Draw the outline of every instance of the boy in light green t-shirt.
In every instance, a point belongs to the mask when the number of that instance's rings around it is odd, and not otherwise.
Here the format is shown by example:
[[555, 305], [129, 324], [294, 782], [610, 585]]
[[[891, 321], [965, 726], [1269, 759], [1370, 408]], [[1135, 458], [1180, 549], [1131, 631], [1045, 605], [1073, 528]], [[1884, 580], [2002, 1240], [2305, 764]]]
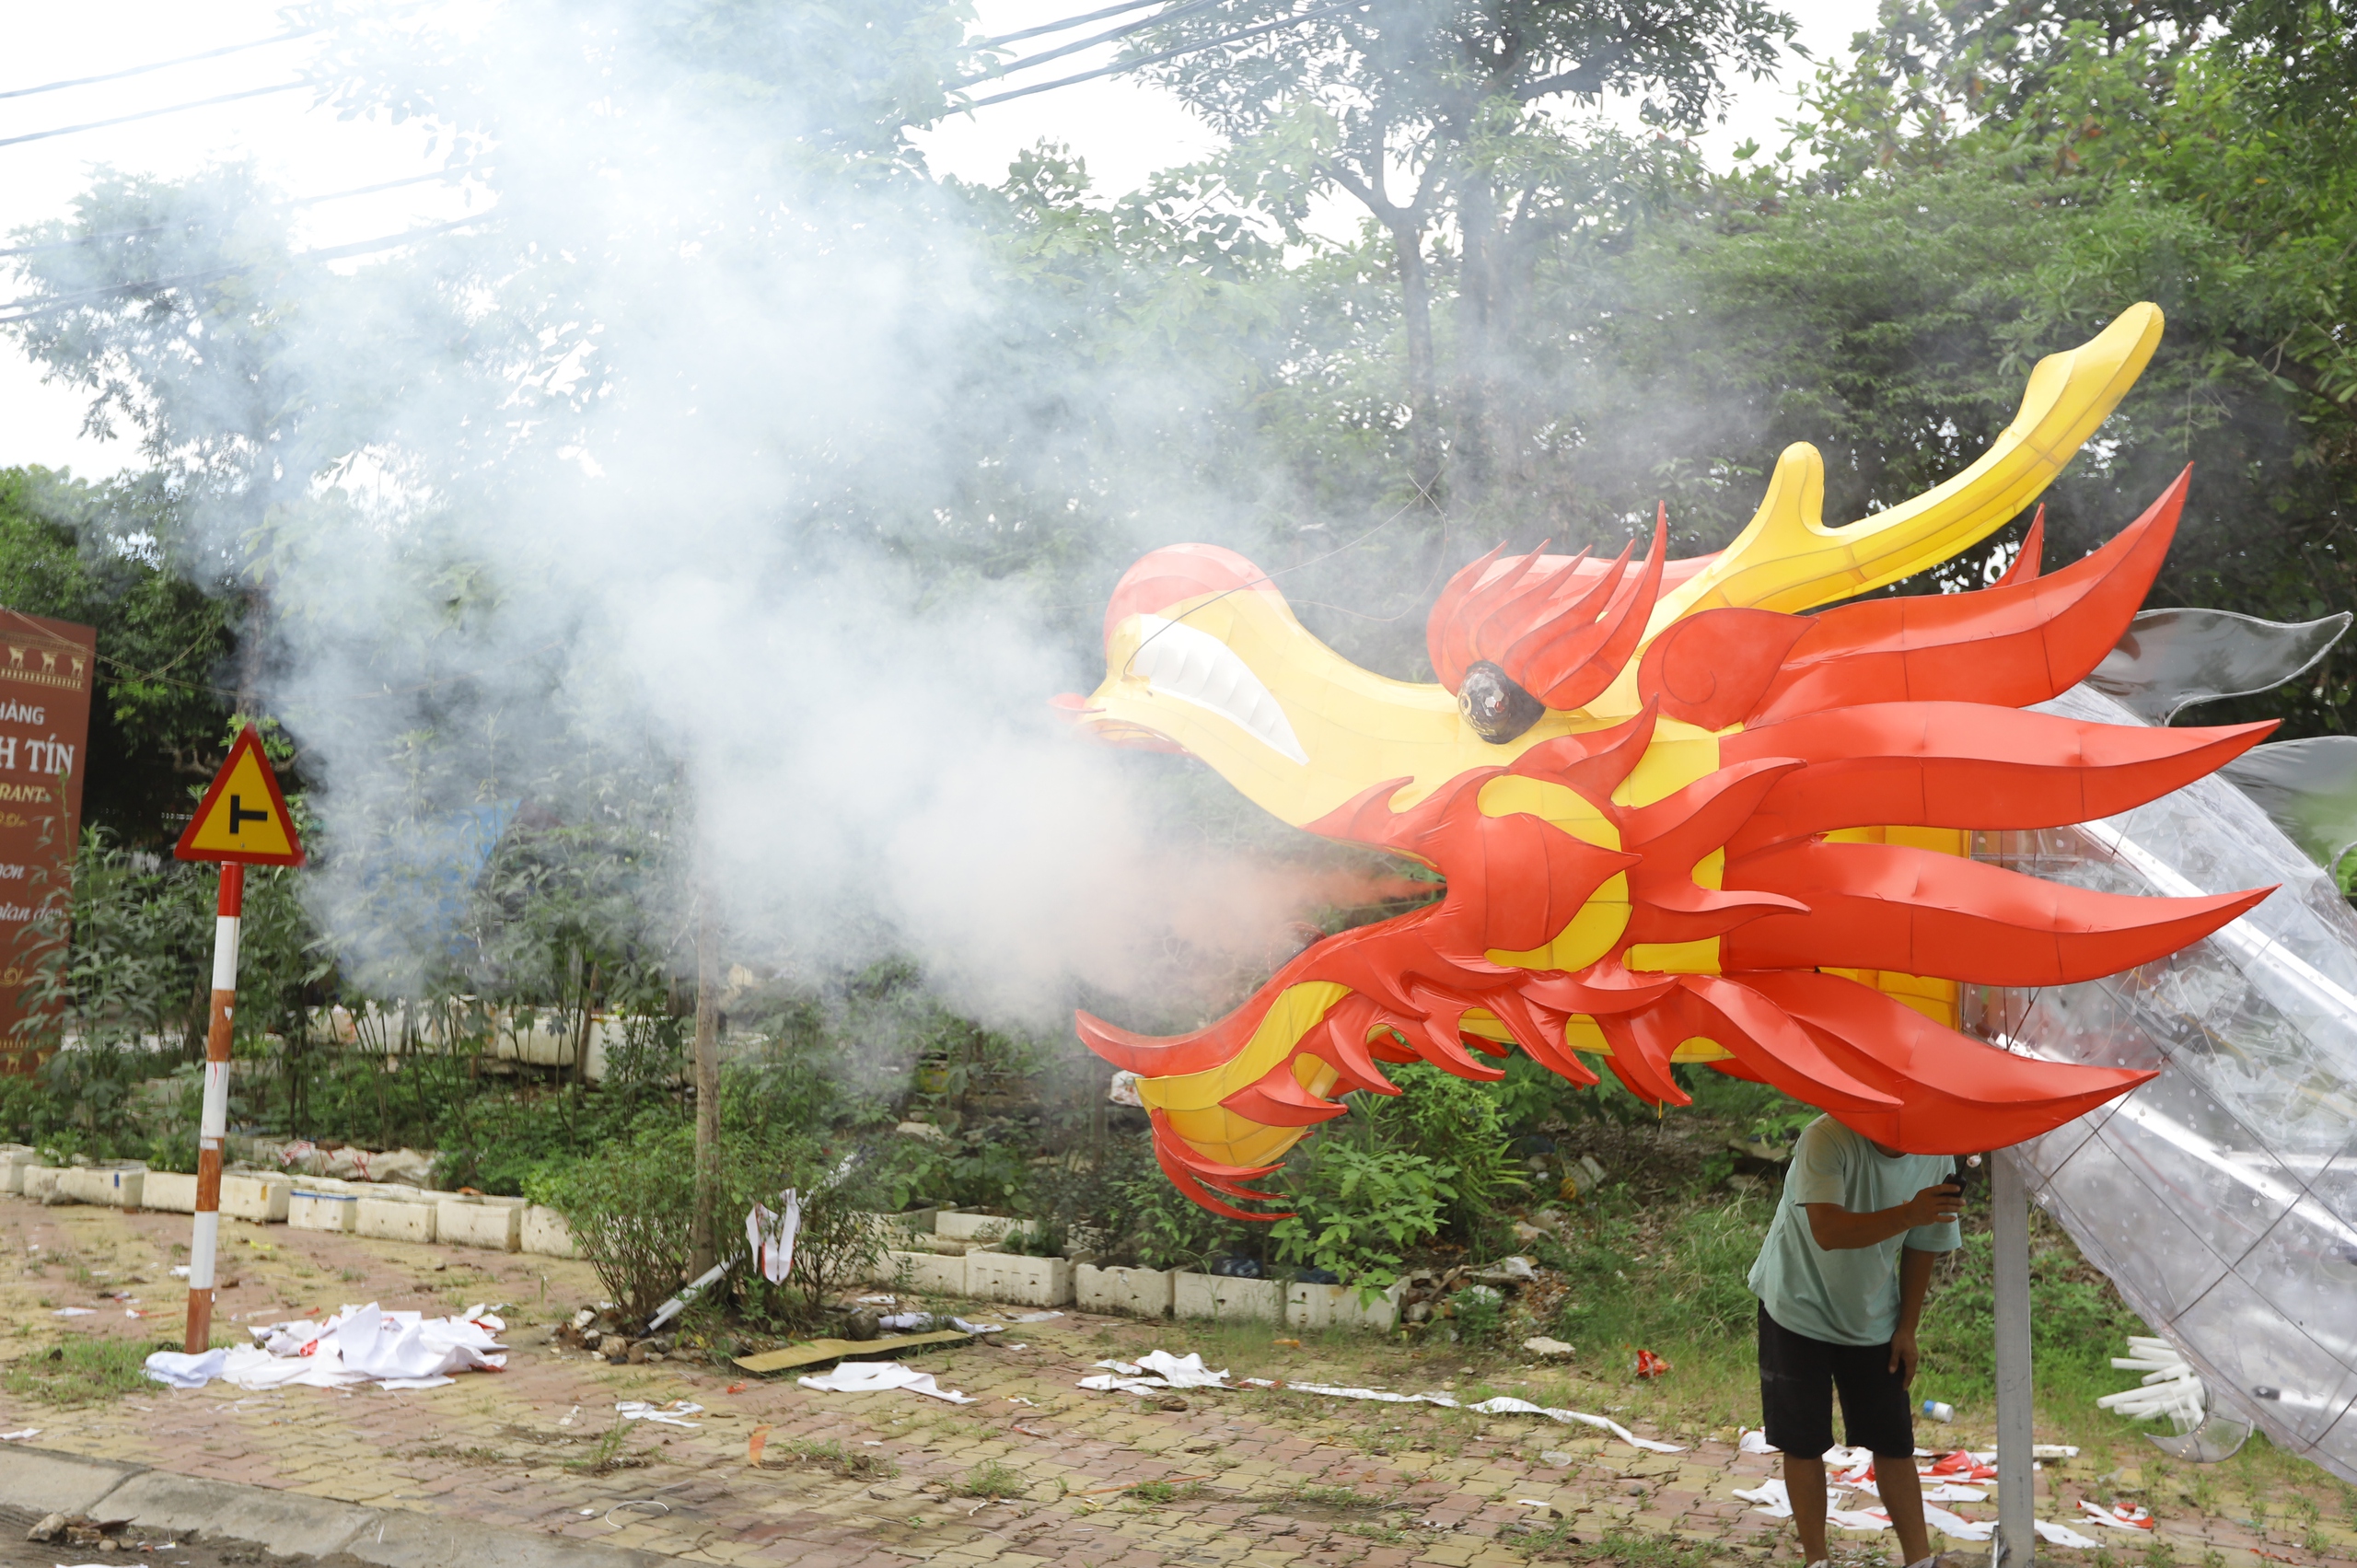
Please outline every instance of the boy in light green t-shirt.
[[1908, 1155], [1872, 1141], [1827, 1116], [1805, 1128], [1794, 1146], [1777, 1213], [1747, 1282], [1759, 1301], [1759, 1363], [1767, 1442], [1782, 1451], [1784, 1477], [1806, 1563], [1826, 1559], [1826, 1450], [1832, 1446], [1831, 1407], [1838, 1388], [1848, 1442], [1874, 1452], [1878, 1490], [1910, 1565], [1932, 1562], [1917, 1473], [1909, 1389], [1918, 1361], [1916, 1332], [1934, 1256], [1960, 1246], [1953, 1157]]

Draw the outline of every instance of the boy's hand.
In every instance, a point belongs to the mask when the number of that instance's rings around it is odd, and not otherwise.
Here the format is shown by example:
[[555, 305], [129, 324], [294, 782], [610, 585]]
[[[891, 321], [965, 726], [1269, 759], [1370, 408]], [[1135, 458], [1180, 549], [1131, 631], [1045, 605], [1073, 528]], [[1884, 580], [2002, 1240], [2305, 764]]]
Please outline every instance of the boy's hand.
[[1908, 1229], [1956, 1220], [1960, 1210], [1961, 1189], [1951, 1181], [1922, 1190], [1903, 1206], [1907, 1212]]
[[1916, 1332], [1913, 1329], [1901, 1327], [1895, 1331], [1891, 1342], [1888, 1372], [1900, 1373], [1903, 1386], [1910, 1386], [1918, 1367], [1920, 1357]]

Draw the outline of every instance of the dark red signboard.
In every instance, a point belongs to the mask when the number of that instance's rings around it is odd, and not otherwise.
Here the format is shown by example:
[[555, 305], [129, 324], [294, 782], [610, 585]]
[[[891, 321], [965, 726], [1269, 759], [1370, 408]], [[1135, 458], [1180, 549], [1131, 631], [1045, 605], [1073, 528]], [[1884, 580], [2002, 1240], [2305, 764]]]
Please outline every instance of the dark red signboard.
[[91, 690], [95, 673], [95, 634], [91, 628], [0, 610], [0, 1072], [28, 1072], [37, 1066], [41, 1052], [25, 1030], [24, 986], [41, 952], [29, 928], [36, 911], [52, 895], [63, 900], [68, 889], [79, 828]]

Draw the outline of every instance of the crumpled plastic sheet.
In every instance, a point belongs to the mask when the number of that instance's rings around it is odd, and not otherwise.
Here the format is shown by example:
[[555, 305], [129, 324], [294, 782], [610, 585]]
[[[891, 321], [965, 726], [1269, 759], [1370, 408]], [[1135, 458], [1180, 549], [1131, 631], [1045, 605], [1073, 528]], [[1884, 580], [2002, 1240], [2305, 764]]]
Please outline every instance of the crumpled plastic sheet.
[[[1923, 1510], [1927, 1525], [1955, 1539], [1987, 1540], [1993, 1535], [1994, 1521], [1971, 1521], [1926, 1501]], [[1736, 1490], [1734, 1496], [1759, 1505], [1754, 1511], [1776, 1518], [1792, 1517], [1793, 1510], [1784, 1481], [1771, 1477], [1755, 1488]], [[1891, 1527], [1887, 1512], [1879, 1510], [1828, 1508], [1827, 1518], [1829, 1527], [1878, 1531]], [[2041, 1520], [2033, 1522], [2037, 1536], [2051, 1544], [2083, 1550], [2096, 1547], [2099, 1542], [2064, 1525]]]
[[865, 1393], [902, 1389], [955, 1404], [978, 1403], [976, 1398], [939, 1387], [934, 1375], [921, 1372], [898, 1363], [846, 1362], [826, 1374], [796, 1379], [802, 1387], [826, 1392]]
[[1094, 1365], [1108, 1369], [1108, 1374], [1081, 1379], [1078, 1387], [1094, 1391], [1119, 1391], [1140, 1395], [1178, 1388], [1229, 1388], [1227, 1370], [1209, 1370], [1194, 1352], [1182, 1358], [1158, 1349], [1149, 1353], [1134, 1364], [1105, 1359]]
[[144, 1364], [147, 1377], [174, 1388], [195, 1388], [217, 1378], [250, 1391], [296, 1386], [347, 1388], [367, 1383], [390, 1391], [447, 1386], [458, 1371], [504, 1371], [506, 1349], [495, 1339], [505, 1323], [480, 1305], [460, 1316], [428, 1319], [417, 1311], [386, 1312], [373, 1303], [364, 1307], [348, 1306], [323, 1321], [298, 1319], [250, 1329], [257, 1344], [214, 1349], [195, 1355], [176, 1352], [154, 1352]]
[[[1996, 1043], [2042, 1059], [2159, 1070], [2158, 1079], [2011, 1152], [2037, 1200], [2202, 1381], [2210, 1414], [2258, 1424], [2275, 1445], [2357, 1482], [2357, 1322], [2347, 1307], [2357, 1283], [2357, 920], [2333, 883], [2244, 794], [2212, 777], [2120, 815], [2076, 827], [1976, 835], [1975, 856], [2065, 883], [2129, 894], [2189, 895], [2278, 885], [2278, 891], [2228, 926], [2165, 959], [2095, 981], [2030, 990], [1966, 987], [1966, 1027]], [[2037, 710], [2114, 724], [2136, 722], [2121, 705], [2082, 686]]]

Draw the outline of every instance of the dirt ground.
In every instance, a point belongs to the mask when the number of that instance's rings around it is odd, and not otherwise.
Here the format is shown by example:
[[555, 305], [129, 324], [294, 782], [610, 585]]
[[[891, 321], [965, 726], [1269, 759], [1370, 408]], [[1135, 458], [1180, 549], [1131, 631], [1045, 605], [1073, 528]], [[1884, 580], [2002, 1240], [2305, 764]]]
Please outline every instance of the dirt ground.
[[[1681, 1426], [1627, 1376], [1390, 1344], [1368, 1335], [1296, 1338], [1268, 1324], [1144, 1323], [1070, 1312], [1024, 1324], [1025, 1308], [982, 1306], [1006, 1334], [906, 1359], [976, 1401], [954, 1406], [906, 1392], [834, 1395], [704, 1363], [610, 1366], [552, 1342], [552, 1329], [599, 1291], [585, 1264], [226, 1223], [219, 1331], [353, 1303], [446, 1312], [487, 1304], [509, 1319], [510, 1369], [419, 1392], [127, 1388], [73, 1406], [0, 1388], [0, 1433], [37, 1427], [33, 1445], [385, 1507], [648, 1549], [701, 1562], [876, 1566], [913, 1562], [1100, 1564], [1517, 1564], [1533, 1561], [1617, 1562], [1677, 1568], [1796, 1562], [1791, 1529], [1733, 1495], [1772, 1473], [1772, 1459], [1737, 1452], [1736, 1429]], [[129, 1347], [177, 1336], [184, 1295], [168, 1270], [184, 1256], [187, 1217], [0, 1201], [0, 1382], [73, 1341], [114, 1340]], [[2223, 1565], [2357, 1562], [2357, 1525], [2333, 1493], [2243, 1499], [2105, 1458], [2106, 1468], [2050, 1466], [2041, 1478], [2040, 1517], [2073, 1521], [2079, 1497], [2148, 1496], [2162, 1524], [2088, 1552], [2050, 1550], [2051, 1561]], [[1192, 1350], [1237, 1376], [1450, 1391], [1469, 1403], [1498, 1393], [1606, 1414], [1685, 1447], [1662, 1455], [1540, 1418], [1337, 1400], [1286, 1389], [1197, 1391], [1150, 1399], [1077, 1388], [1097, 1360]], [[617, 1421], [617, 1401], [696, 1402], [689, 1428]], [[99, 1553], [24, 1552], [21, 1528], [0, 1530], [0, 1564], [91, 1562]], [[1896, 1551], [1889, 1534], [1845, 1539], [1837, 1560], [1880, 1563]], [[133, 1560], [242, 1562], [234, 1551], [138, 1554]], [[1959, 1427], [1942, 1435], [1982, 1446], [1989, 1435]], [[1994, 1505], [1963, 1504], [1956, 1513], [1987, 1518]]]
[[174, 1568], [367, 1568], [357, 1560], [340, 1553], [331, 1557], [280, 1557], [250, 1544], [180, 1539], [166, 1532], [131, 1529], [115, 1532], [116, 1546], [110, 1549], [67, 1543], [36, 1544], [25, 1539], [37, 1518], [24, 1511], [0, 1506], [0, 1568], [77, 1568], [89, 1563], [170, 1565]]

